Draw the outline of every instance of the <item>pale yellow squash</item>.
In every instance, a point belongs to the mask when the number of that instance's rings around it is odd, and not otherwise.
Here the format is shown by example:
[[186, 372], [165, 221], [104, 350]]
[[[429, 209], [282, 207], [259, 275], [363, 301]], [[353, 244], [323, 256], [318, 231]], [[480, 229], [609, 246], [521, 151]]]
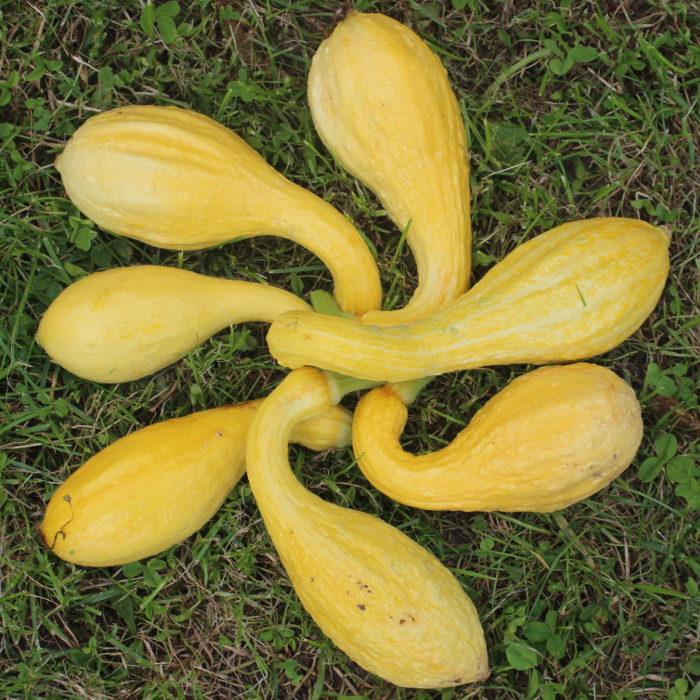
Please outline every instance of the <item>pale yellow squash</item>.
[[[261, 399], [241, 404], [203, 411], [148, 426], [118, 440], [91, 458], [67, 478], [51, 497], [41, 528], [44, 540], [58, 557], [83, 566], [114, 566], [156, 555], [184, 540], [203, 526], [217, 511], [231, 490], [245, 473], [247, 433], [255, 412], [262, 403]], [[351, 413], [335, 405], [316, 418], [297, 424], [290, 439], [317, 450], [346, 446], [350, 440]]]
[[479, 410], [468, 425], [448, 446], [436, 452], [417, 456], [404, 451], [398, 440], [407, 421], [406, 401], [412, 398], [403, 385], [385, 385], [366, 394], [357, 407], [353, 424], [353, 445], [360, 469], [376, 488], [396, 501], [415, 507], [435, 510], [552, 512], [588, 497], [609, 484], [632, 462], [641, 441], [643, 428], [641, 409], [632, 388], [612, 371], [593, 364], [579, 363], [571, 365], [542, 367], [517, 378]]
[[311, 310], [306, 303], [294, 295], [281, 289], [254, 282], [213, 278], [176, 268], [157, 266], [139, 266], [114, 269], [86, 276], [66, 288], [51, 304], [40, 321], [36, 339], [53, 360], [76, 375], [98, 382], [121, 382], [140, 379], [172, 363], [214, 334], [230, 325], [248, 321], [270, 322], [285, 310]]
[[270, 234], [287, 238], [311, 250], [323, 261], [333, 275], [337, 303], [344, 310], [357, 315], [381, 305], [380, 277], [371, 253], [358, 230], [334, 207], [282, 176], [238, 135], [206, 116], [177, 107], [125, 106], [91, 117], [75, 133], [55, 163], [70, 198], [80, 211], [106, 230], [160, 247], [178, 250], [197, 250], [241, 238]]
[[342, 395], [333, 381], [314, 369], [302, 368], [291, 373], [266, 400], [253, 421], [248, 438], [248, 477], [264, 521], [301, 602], [325, 634], [355, 662], [378, 676], [400, 686], [427, 688], [447, 687], [485, 679], [488, 673], [484, 636], [475, 608], [455, 577], [431, 554], [393, 527], [373, 516], [331, 504], [308, 492], [293, 475], [287, 457], [287, 443], [294, 424], [326, 410]]
[[305, 312], [287, 312], [274, 321], [266, 338], [272, 355], [285, 367], [311, 365], [364, 379], [397, 382], [464, 369], [503, 364], [524, 363], [541, 364], [567, 362], [591, 357], [616, 347], [638, 329], [653, 310], [661, 294], [669, 270], [668, 236], [664, 230], [637, 220], [621, 218], [597, 218], [565, 224], [524, 243], [495, 265], [471, 290], [427, 318], [405, 326], [382, 328], [343, 318]]
[[313, 59], [308, 81], [308, 97], [314, 123], [322, 140], [346, 170], [375, 192], [389, 215], [402, 232], [408, 227], [407, 241], [415, 257], [418, 274], [418, 288], [405, 308], [388, 312], [369, 311], [361, 321], [379, 325], [405, 324], [428, 315], [463, 293], [468, 286], [471, 262], [471, 243], [469, 165], [466, 136], [459, 106], [441, 61], [418, 35], [402, 24], [380, 13], [350, 12], [321, 45]]

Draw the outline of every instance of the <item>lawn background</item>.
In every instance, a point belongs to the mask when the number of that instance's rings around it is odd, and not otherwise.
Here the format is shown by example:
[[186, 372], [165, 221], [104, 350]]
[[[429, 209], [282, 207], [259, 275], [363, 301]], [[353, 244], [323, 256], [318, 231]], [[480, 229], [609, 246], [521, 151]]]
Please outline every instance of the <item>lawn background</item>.
[[[671, 275], [657, 310], [631, 339], [596, 360], [630, 381], [642, 403], [646, 430], [637, 460], [609, 489], [554, 515], [433, 513], [399, 506], [367, 485], [347, 450], [318, 456], [293, 447], [290, 458], [311, 490], [327, 500], [379, 515], [427, 547], [453, 570], [481, 612], [493, 675], [483, 684], [440, 691], [401, 690], [361, 670], [325, 638], [299, 604], [266, 532], [245, 478], [202, 531], [154, 559], [122, 567], [89, 570], [62, 562], [37, 537], [45, 502], [71, 471], [110, 442], [144, 425], [207, 408], [264, 396], [285, 376], [267, 352], [263, 323], [225, 330], [170, 368], [137, 382], [104, 386], [82, 380], [53, 364], [33, 340], [39, 318], [56, 294], [84, 274], [117, 266], [157, 262], [215, 276], [263, 280], [307, 296], [313, 289], [331, 289], [330, 277], [313, 255], [286, 240], [263, 238], [180, 255], [112, 236], [87, 221], [67, 199], [53, 163], [70, 134], [92, 114], [124, 104], [178, 105], [209, 115], [241, 135], [287, 177], [327, 199], [353, 220], [378, 250], [387, 304], [401, 306], [415, 287], [415, 265], [374, 195], [335, 165], [313, 129], [304, 88], [310, 62], [340, 3], [206, 0], [154, 3], [108, 0], [0, 0], [0, 344], [2, 388], [0, 432], [0, 697], [14, 698], [479, 698], [659, 698], [700, 699], [698, 512], [700, 506], [698, 393], [699, 335], [698, 121], [700, 88], [700, 14], [695, 3], [600, 0], [596, 2], [470, 0], [355, 3], [359, 9], [383, 12], [411, 26], [441, 57], [460, 101], [471, 150], [475, 280], [519, 243], [565, 221], [596, 216], [640, 217], [671, 232]], [[449, 374], [433, 381], [413, 406], [404, 443], [412, 451], [437, 450], [455, 436], [478, 407], [528, 367], [512, 366]]]

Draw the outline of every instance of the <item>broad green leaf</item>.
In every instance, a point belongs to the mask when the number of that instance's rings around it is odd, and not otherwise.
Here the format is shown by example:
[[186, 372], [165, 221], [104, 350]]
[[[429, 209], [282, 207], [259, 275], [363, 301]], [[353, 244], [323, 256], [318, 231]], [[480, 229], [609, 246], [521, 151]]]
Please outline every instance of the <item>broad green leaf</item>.
[[517, 670], [527, 670], [533, 668], [539, 663], [540, 657], [536, 650], [530, 647], [515, 642], [506, 647], [506, 655], [510, 664]]
[[526, 697], [527, 700], [532, 700], [538, 694], [539, 686], [540, 688], [541, 676], [537, 670], [533, 669], [530, 673]]
[[549, 66], [553, 73], [558, 76], [563, 76], [573, 66], [574, 62], [568, 55], [567, 58], [563, 60], [558, 58], [554, 58], [549, 61]]
[[158, 14], [156, 18], [156, 23], [160, 34], [163, 40], [167, 44], [171, 44], [177, 39], [177, 28], [174, 21], [170, 16]]
[[96, 233], [95, 231], [87, 228], [81, 228], [76, 234], [74, 238], [74, 242], [77, 247], [82, 250], [86, 251], [90, 249], [92, 239], [95, 237]]
[[566, 654], [566, 642], [560, 635], [555, 633], [549, 636], [546, 645], [547, 651], [554, 659], [560, 659]]
[[180, 8], [179, 3], [175, 0], [170, 0], [154, 9], [156, 16], [166, 16], [172, 18], [176, 17], [180, 13]]
[[[647, 371], [647, 381], [650, 386], [656, 386], [657, 383], [663, 375], [663, 374], [658, 364], [654, 362], [650, 362]], [[636, 200], [631, 203], [634, 208], [641, 209], [644, 204], [644, 200]]]
[[38, 61], [38, 65], [26, 76], [26, 80], [31, 81], [36, 81], [41, 79], [44, 75], [46, 71], [46, 67], [43, 62], [39, 63]]
[[67, 400], [63, 398], [58, 398], [53, 404], [53, 412], [60, 417], [65, 417], [70, 413], [71, 409], [71, 405]]
[[551, 51], [557, 56], [562, 59], [564, 58], [564, 54], [555, 40], [547, 39], [543, 41], [543, 46]]
[[678, 388], [676, 383], [669, 377], [663, 374], [659, 379], [656, 385], [657, 392], [662, 396], [667, 397], [673, 396], [676, 392]]
[[145, 567], [141, 562], [136, 561], [125, 564], [122, 568], [122, 572], [126, 578], [133, 578], [143, 573]]
[[545, 621], [551, 632], [555, 631], [559, 616], [557, 610], [553, 610], [549, 611], [545, 617]]
[[113, 78], [113, 74], [109, 66], [103, 66], [98, 72], [98, 81], [101, 83], [111, 82]]
[[154, 35], [155, 11], [154, 5], [150, 2], [147, 2], [140, 16], [140, 25], [145, 34], [151, 37]]
[[598, 58], [598, 52], [592, 47], [588, 47], [580, 45], [576, 45], [569, 51], [568, 55], [574, 62], [581, 63], [593, 61]]
[[107, 267], [111, 262], [113, 257], [111, 251], [106, 246], [99, 244], [92, 248], [91, 253], [91, 260], [97, 265], [101, 267]]
[[80, 267], [69, 262], [65, 262], [64, 267], [67, 273], [72, 277], [82, 277], [88, 274], [84, 269]]
[[692, 509], [696, 509], [700, 508], [700, 480], [692, 478], [687, 482], [676, 486], [675, 491], [676, 495], [687, 500], [689, 505]]
[[695, 464], [693, 459], [687, 456], [682, 455], [673, 457], [668, 463], [666, 467], [666, 477], [671, 481], [678, 483], [687, 483], [693, 475]]
[[663, 465], [663, 460], [657, 457], [651, 457], [643, 461], [639, 469], [639, 479], [644, 482], [649, 482], [656, 478], [660, 472]]
[[672, 434], [669, 433], [659, 437], [655, 444], [655, 451], [658, 457], [662, 459], [665, 462], [669, 461], [676, 454], [677, 448], [677, 438]]
[[493, 539], [489, 537], [484, 537], [481, 541], [479, 546], [481, 550], [486, 551], [490, 551], [494, 549], [495, 543]]
[[533, 621], [528, 624], [524, 630], [523, 634], [530, 642], [534, 643], [545, 642], [552, 632], [549, 627], [545, 622]]
[[556, 700], [556, 692], [554, 688], [553, 688], [551, 684], [546, 684], [542, 691], [541, 700]]

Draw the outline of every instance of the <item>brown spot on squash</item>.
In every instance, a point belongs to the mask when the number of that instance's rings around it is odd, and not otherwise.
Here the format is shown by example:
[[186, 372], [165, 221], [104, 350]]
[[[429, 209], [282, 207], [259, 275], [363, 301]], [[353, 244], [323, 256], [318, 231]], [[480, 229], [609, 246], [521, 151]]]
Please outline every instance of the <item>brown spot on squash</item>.
[[364, 611], [366, 608], [367, 607], [363, 604], [357, 604], [357, 606], [356, 607], [362, 611]]

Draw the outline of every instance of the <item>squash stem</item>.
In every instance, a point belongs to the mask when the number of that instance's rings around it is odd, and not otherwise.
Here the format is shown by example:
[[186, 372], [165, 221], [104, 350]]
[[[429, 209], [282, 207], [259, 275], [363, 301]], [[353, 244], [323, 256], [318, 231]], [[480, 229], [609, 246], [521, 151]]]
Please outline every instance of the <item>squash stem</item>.
[[422, 390], [434, 377], [433, 376], [429, 376], [403, 382], [391, 384], [391, 387], [398, 397], [402, 400], [404, 404], [408, 405], [416, 399]]
[[373, 388], [385, 383], [376, 381], [362, 379], [340, 374], [330, 371], [322, 371], [331, 389], [333, 404], [337, 404], [346, 394], [356, 391]]

